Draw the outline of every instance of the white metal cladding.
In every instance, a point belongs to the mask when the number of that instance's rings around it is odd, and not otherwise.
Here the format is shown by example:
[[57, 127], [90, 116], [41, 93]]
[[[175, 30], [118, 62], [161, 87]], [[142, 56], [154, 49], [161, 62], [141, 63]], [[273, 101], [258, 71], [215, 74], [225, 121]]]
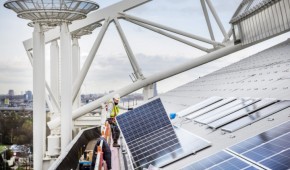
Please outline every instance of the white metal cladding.
[[184, 107], [189, 106], [204, 100], [212, 96], [219, 96], [224, 98], [228, 97], [232, 97], [271, 98], [275, 98], [281, 100], [290, 100], [290, 80], [289, 76], [290, 72], [290, 41], [288, 40], [268, 49], [240, 61], [236, 63], [221, 69], [215, 72], [195, 80], [161, 95], [165, 105], [167, 100], [170, 104], [174, 103]]
[[235, 37], [235, 42], [241, 41], [242, 44], [247, 44], [251, 43], [272, 37], [290, 30], [290, 0], [271, 0], [273, 1], [265, 0], [252, 0], [253, 2], [249, 1], [245, 4], [239, 7], [233, 18], [231, 22], [233, 25], [233, 29]]

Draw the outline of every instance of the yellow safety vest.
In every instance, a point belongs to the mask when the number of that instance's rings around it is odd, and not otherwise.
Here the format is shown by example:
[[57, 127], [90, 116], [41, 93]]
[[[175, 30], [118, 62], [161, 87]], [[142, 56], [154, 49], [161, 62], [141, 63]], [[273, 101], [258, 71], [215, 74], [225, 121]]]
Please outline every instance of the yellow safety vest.
[[113, 108], [110, 114], [111, 119], [112, 118], [115, 118], [119, 113], [119, 109], [118, 104], [116, 107], [116, 104], [115, 106], [113, 102]]

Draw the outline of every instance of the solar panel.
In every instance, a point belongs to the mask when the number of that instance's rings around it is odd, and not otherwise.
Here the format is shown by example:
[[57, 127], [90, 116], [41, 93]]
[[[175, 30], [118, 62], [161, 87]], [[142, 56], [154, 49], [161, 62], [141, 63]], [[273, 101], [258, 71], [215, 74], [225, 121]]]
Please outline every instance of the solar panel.
[[217, 114], [233, 107], [237, 105], [242, 103], [243, 102], [247, 100], [236, 100], [232, 102], [231, 102], [216, 109], [209, 112], [194, 119], [195, 122], [201, 123], [202, 121], [203, 120]]
[[198, 170], [211, 169], [209, 170], [224, 169], [235, 170], [246, 169], [250, 168], [251, 169], [257, 169], [257, 168], [238, 158], [229, 153], [224, 151], [221, 151], [217, 153], [201, 160], [186, 166], [181, 169], [182, 170]]
[[290, 167], [290, 120], [288, 122], [255, 136], [244, 141], [229, 148], [228, 150], [235, 153], [240, 155], [250, 160], [256, 164], [267, 167], [271, 169], [289, 169]]
[[226, 98], [228, 99], [224, 99], [211, 105], [206, 107], [191, 114], [186, 117], [188, 119], [192, 119], [194, 118], [202, 115], [217, 108], [222, 106], [235, 100], [235, 98]]
[[282, 110], [288, 107], [290, 107], [290, 101], [282, 101], [277, 103], [276, 103], [260, 110], [253, 113], [248, 116], [242, 118], [223, 127], [222, 130], [225, 131], [229, 132], [233, 132], [251, 124], [266, 117]]
[[179, 128], [173, 127], [165, 110], [162, 104], [160, 98], [155, 100], [147, 103], [133, 110], [123, 114], [117, 116], [116, 119], [123, 135], [131, 156], [134, 168], [135, 169], [140, 169], [147, 168], [151, 164], [154, 166], [159, 167], [163, 166], [171, 162], [193, 153], [206, 147], [210, 146], [210, 143]]
[[218, 128], [226, 124], [242, 117], [248, 115], [248, 114], [260, 109], [271, 104], [272, 104], [278, 100], [272, 99], [265, 99], [263, 100], [262, 100], [249, 106], [235, 112], [222, 118], [215, 121], [207, 125], [210, 127], [214, 129]]
[[243, 102], [240, 104], [230, 108], [222, 112], [219, 112], [219, 113], [212, 116], [201, 121], [200, 122], [200, 123], [205, 124], [207, 124], [217, 120], [234, 112], [247, 107], [252, 104], [259, 101], [259, 100], [252, 99], [244, 102]]
[[183, 117], [191, 113], [199, 110], [210, 105], [219, 101], [223, 99], [221, 97], [213, 96], [215, 97], [211, 97], [206, 100], [203, 101], [187, 108], [181, 111], [176, 113], [179, 117]]

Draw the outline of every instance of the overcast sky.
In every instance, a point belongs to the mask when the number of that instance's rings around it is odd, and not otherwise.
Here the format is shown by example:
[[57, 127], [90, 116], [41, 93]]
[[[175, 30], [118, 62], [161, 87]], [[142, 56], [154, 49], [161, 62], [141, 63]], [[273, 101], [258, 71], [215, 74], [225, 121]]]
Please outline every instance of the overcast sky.
[[[14, 12], [3, 7], [4, 1], [1, 1], [0, 12], [1, 25], [0, 30], [0, 94], [6, 94], [9, 89], [14, 89], [17, 94], [27, 90], [32, 90], [32, 69], [22, 44], [24, 40], [31, 38], [33, 29], [27, 26], [28, 20], [19, 19]], [[140, 27], [126, 21], [120, 20], [121, 25], [124, 31], [135, 56], [145, 76], [151, 75], [188, 61], [189, 60], [205, 54], [201, 51]], [[102, 93], [111, 90], [116, 90], [132, 82], [128, 75], [133, 72], [130, 64], [114, 24], [111, 24], [105, 36], [82, 88], [82, 93]], [[208, 32], [201, 8], [200, 0], [154, 0], [128, 12], [129, 14], [201, 36], [209, 38]], [[288, 33], [280, 36], [218, 60], [160, 82], [157, 87], [159, 92], [165, 92], [209, 73], [276, 44], [286, 40], [290, 34]], [[213, 3], [226, 29], [230, 28], [229, 21], [241, 0], [212, 0]], [[91, 36], [85, 36], [80, 39], [81, 53], [81, 64], [85, 61], [87, 55], [100, 29], [98, 27]], [[49, 45], [46, 45], [46, 78], [49, 83], [50, 60], [49, 57]], [[211, 16], [216, 39], [222, 41], [223, 37], [216, 24]], [[103, 8], [118, 1], [116, 0], [98, 0], [100, 7]]]

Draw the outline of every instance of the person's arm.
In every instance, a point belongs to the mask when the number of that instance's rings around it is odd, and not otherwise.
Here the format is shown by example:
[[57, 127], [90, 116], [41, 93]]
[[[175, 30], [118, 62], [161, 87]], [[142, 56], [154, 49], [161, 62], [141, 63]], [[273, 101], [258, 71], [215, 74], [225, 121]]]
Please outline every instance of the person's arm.
[[133, 110], [133, 108], [130, 108], [124, 107], [120, 105], [119, 104], [119, 108], [123, 110]]

